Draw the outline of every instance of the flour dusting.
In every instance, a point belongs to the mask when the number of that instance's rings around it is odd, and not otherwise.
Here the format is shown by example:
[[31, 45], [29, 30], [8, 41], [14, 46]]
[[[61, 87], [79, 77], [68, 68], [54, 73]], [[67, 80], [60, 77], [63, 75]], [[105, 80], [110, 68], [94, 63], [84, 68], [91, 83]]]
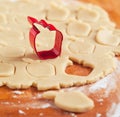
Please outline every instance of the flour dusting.
[[18, 110], [18, 113], [23, 115], [27, 115], [26, 114], [23, 110]]
[[117, 103], [113, 103], [111, 107], [108, 111], [106, 115], [106, 117], [120, 117], [120, 103], [116, 104]]
[[97, 113], [96, 116], [97, 117], [102, 117], [102, 114], [101, 113]]
[[89, 92], [93, 93], [100, 90], [101, 89], [105, 89], [105, 92], [104, 97], [108, 97], [110, 92], [112, 92], [110, 91], [116, 88], [116, 86], [118, 78], [119, 77], [115, 74], [119, 74], [120, 72], [120, 62], [117, 62], [117, 64], [118, 64], [116, 69], [115, 72], [114, 72], [111, 74], [110, 74], [104, 78], [93, 84], [89, 87]]

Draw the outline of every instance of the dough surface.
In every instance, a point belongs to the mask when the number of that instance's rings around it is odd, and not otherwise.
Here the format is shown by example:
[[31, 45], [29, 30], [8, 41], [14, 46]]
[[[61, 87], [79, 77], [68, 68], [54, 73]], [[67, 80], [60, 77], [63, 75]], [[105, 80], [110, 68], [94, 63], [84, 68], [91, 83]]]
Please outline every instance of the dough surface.
[[[107, 13], [102, 9], [97, 6], [76, 1], [70, 1], [68, 4], [67, 0], [38, 0], [21, 0], [17, 0], [13, 2], [9, 0], [0, 0], [0, 82], [1, 86], [5, 85], [13, 89], [24, 89], [33, 86], [42, 91], [53, 89], [59, 89], [74, 86], [79, 86], [95, 82], [104, 77], [110, 73], [113, 72], [116, 67], [116, 61], [115, 54], [120, 55], [120, 30], [115, 28], [115, 24], [110, 20]], [[62, 51], [60, 56], [54, 59], [46, 60], [39, 60], [35, 53], [31, 47], [29, 41], [29, 31], [31, 27], [27, 20], [27, 16], [35, 17], [39, 20], [44, 19], [49, 23], [54, 25], [58, 29], [62, 32], [63, 36]], [[72, 93], [71, 92], [67, 93], [59, 93], [55, 95], [51, 95], [51, 99], [55, 98], [55, 104], [59, 107], [66, 110], [71, 111], [78, 112], [84, 112], [88, 110], [93, 107], [93, 103], [89, 99], [85, 97], [81, 94]], [[36, 44], [38, 50], [47, 49], [45, 50], [52, 48], [54, 44], [54, 38], [55, 34], [53, 34], [47, 30], [43, 29], [39, 26], [37, 27], [40, 28], [41, 34], [37, 36]], [[93, 69], [91, 73], [87, 76], [79, 76], [67, 74], [65, 71], [66, 67], [73, 64], [74, 62]], [[77, 109], [73, 109], [71, 103], [66, 102], [66, 105], [62, 104], [61, 99], [64, 95], [68, 96], [69, 95], [73, 98], [75, 94], [76, 101], [80, 97], [84, 102], [87, 101], [91, 106], [87, 106], [86, 103], [79, 102], [83, 107], [78, 107]]]
[[[0, 18], [1, 22], [0, 29], [0, 56], [1, 64], [5, 62], [14, 66], [15, 71], [12, 67], [8, 67], [9, 70], [5, 70], [4, 76], [0, 75], [0, 82], [14, 89], [17, 88], [26, 88], [30, 86], [36, 86], [39, 90], [54, 89], [59, 89], [63, 87], [68, 87], [77, 85], [82, 85], [95, 82], [106, 75], [110, 73], [115, 69], [116, 65], [115, 53], [119, 54], [120, 52], [119, 46], [120, 40], [120, 31], [116, 30], [115, 27], [109, 19], [105, 11], [100, 9], [96, 6], [79, 2], [72, 8], [73, 2], [66, 3], [67, 1], [56, 0], [52, 0], [46, 1], [40, 0], [39, 2], [30, 0], [28, 1], [26, 0], [22, 1], [18, 0], [15, 2], [11, 2], [8, 0], [1, 0], [0, 3]], [[31, 16], [36, 18], [40, 20], [45, 19], [49, 23], [53, 24], [58, 29], [62, 32], [64, 37], [62, 45], [62, 51], [60, 56], [54, 59], [46, 60], [40, 60], [36, 55], [31, 47], [29, 42], [29, 38], [28, 34], [31, 27], [27, 20], [27, 16]], [[54, 44], [54, 38], [55, 34], [44, 28], [39, 25], [34, 24], [39, 28], [41, 32], [37, 37], [36, 41], [37, 49], [43, 50], [52, 48]], [[66, 67], [73, 64], [73, 62], [89, 67], [93, 69], [91, 73], [87, 76], [74, 76], [66, 73], [65, 71]], [[11, 70], [12, 75], [8, 75]], [[0, 73], [2, 74], [3, 69]], [[17, 84], [16, 82], [21, 81]], [[48, 83], [50, 80], [51, 84]]]

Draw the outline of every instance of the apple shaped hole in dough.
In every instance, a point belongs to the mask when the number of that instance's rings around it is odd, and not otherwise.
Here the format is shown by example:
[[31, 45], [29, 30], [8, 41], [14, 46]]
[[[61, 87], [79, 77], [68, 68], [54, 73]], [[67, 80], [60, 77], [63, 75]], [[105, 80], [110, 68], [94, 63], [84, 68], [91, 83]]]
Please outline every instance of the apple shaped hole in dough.
[[56, 95], [55, 100], [55, 105], [60, 108], [67, 111], [74, 112], [86, 112], [90, 110], [94, 107], [94, 102], [88, 97], [84, 94], [80, 92], [76, 92], [70, 91], [72, 92], [61, 92]]
[[55, 3], [51, 3], [51, 6], [47, 13], [47, 19], [49, 20], [62, 21], [66, 19], [69, 15], [69, 11], [64, 7], [56, 4]]
[[6, 46], [2, 46], [4, 47], [0, 47], [0, 55], [7, 58], [14, 58], [19, 57], [23, 57], [25, 53], [25, 48], [21, 47], [16, 47]]
[[106, 29], [100, 29], [96, 35], [96, 41], [100, 44], [111, 46], [117, 46], [120, 42], [120, 38], [119, 40], [118, 36], [113, 34], [113, 31]]
[[40, 77], [45, 76], [43, 77], [47, 76], [50, 76], [55, 75], [55, 69], [53, 65], [48, 63], [40, 62], [41, 63], [36, 62], [34, 63], [28, 64], [26, 70], [27, 68], [28, 73], [32, 75], [33, 76], [38, 77]]
[[92, 72], [93, 68], [89, 66], [85, 66], [81, 64], [79, 64], [75, 62], [73, 62], [73, 65], [68, 65], [65, 70], [66, 73], [70, 75], [84, 76], [87, 76]]
[[0, 63], [0, 76], [1, 78], [10, 76], [14, 75], [15, 69], [15, 68], [12, 64], [4, 63]]
[[83, 36], [88, 36], [89, 32], [90, 34], [91, 28], [89, 24], [78, 21], [72, 21], [68, 24], [67, 29], [67, 33], [72, 36], [78, 36], [76, 37]]

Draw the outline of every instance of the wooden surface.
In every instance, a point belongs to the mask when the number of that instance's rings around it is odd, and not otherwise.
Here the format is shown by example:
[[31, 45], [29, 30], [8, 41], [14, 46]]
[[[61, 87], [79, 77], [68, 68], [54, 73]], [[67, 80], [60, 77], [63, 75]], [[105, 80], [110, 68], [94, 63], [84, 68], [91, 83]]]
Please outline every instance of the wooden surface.
[[[50, 117], [72, 117], [73, 114], [68, 114], [68, 112], [65, 112], [61, 110], [54, 108], [47, 108], [43, 109], [37, 108], [27, 108], [27, 105], [25, 104], [36, 104], [37, 102], [37, 106], [38, 106], [40, 102], [45, 101], [45, 100], [37, 98], [35, 99], [36, 98], [32, 98], [39, 93], [38, 92], [35, 88], [31, 88], [27, 90], [22, 90], [22, 94], [21, 95], [15, 94], [12, 92], [15, 90], [10, 90], [9, 88], [5, 87], [1, 87], [0, 90], [0, 116], [3, 117], [28, 117]], [[101, 103], [100, 103], [95, 100], [95, 108], [92, 110], [86, 113], [76, 114], [77, 116], [74, 117], [96, 117], [96, 113], [98, 112], [103, 115], [99, 117], [106, 117], [106, 114], [107, 110], [112, 102], [113, 99], [117, 104], [118, 99], [117, 101], [116, 91], [118, 93], [120, 93], [119, 88], [120, 88], [118, 84], [118, 89], [113, 90], [109, 96], [109, 98], [105, 98], [101, 106]], [[107, 10], [112, 20], [116, 22], [117, 23], [117, 27], [120, 27], [120, 0], [82, 0], [80, 1], [88, 2], [99, 5]], [[78, 68], [78, 66], [72, 68], [75, 74], [76, 71], [78, 75], [82, 73], [78, 73], [79, 69], [80, 69], [81, 72], [82, 67]], [[104, 93], [104, 90], [102, 90], [96, 94], [92, 95], [93, 94], [89, 95], [89, 96], [94, 99], [100, 93]], [[84, 67], [84, 72], [83, 70], [82, 75], [84, 75], [86, 74], [86, 70]], [[68, 68], [70, 69], [66, 72], [70, 72], [71, 68]], [[75, 70], [77, 67], [77, 71]]]

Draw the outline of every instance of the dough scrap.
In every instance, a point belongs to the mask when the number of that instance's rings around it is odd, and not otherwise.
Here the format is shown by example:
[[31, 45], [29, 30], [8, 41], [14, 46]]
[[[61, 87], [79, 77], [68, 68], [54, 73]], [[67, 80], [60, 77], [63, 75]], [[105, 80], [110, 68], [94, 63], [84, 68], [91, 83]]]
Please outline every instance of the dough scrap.
[[57, 91], [47, 91], [42, 94], [42, 98], [47, 99], [54, 100], [56, 96], [59, 92]]
[[55, 100], [55, 105], [58, 107], [67, 111], [74, 112], [86, 112], [90, 110], [94, 107], [94, 102], [88, 97], [84, 94], [80, 92], [74, 92], [70, 91], [72, 92], [61, 92], [56, 95]]

